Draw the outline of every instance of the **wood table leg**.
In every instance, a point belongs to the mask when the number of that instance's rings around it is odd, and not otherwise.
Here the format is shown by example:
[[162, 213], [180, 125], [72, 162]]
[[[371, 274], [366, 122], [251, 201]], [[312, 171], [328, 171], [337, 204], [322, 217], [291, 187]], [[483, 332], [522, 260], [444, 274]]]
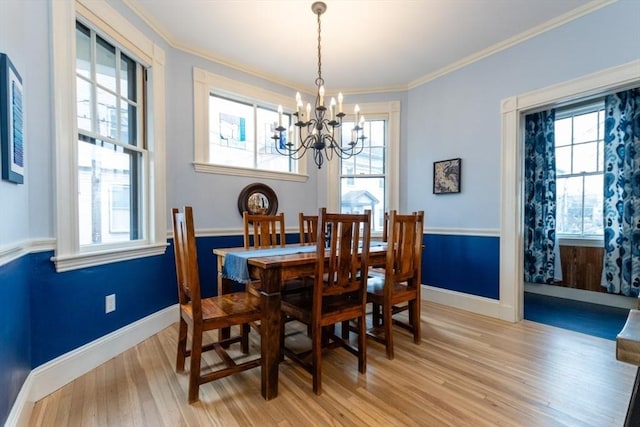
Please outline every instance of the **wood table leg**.
[[281, 276], [279, 269], [271, 269], [262, 272], [261, 308], [262, 312], [261, 325], [261, 356], [262, 360], [261, 373], [261, 392], [266, 401], [278, 396], [278, 382], [280, 355], [281, 311], [281, 296], [280, 292]]
[[[233, 287], [233, 283], [231, 280], [227, 279], [222, 276], [222, 257], [218, 257], [218, 291], [217, 295], [219, 296], [231, 292]], [[230, 328], [221, 328], [218, 333], [218, 339], [221, 341], [230, 337]], [[223, 346], [223, 348], [227, 348], [230, 346], [228, 344]]]
[[640, 368], [638, 368], [627, 412], [624, 425], [626, 427], [633, 427], [640, 426], [640, 398], [639, 394], [640, 384]]

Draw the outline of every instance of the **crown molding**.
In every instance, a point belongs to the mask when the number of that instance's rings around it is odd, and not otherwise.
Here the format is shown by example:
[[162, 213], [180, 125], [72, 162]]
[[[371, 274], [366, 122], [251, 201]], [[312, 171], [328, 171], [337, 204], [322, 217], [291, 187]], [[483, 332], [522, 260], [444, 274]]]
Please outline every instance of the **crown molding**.
[[[515, 36], [482, 50], [406, 84], [368, 88], [349, 88], [341, 90], [343, 94], [361, 94], [399, 92], [404, 92], [431, 81], [514, 46], [525, 41], [618, 1], [619, 0], [595, 0]], [[220, 64], [242, 72], [301, 92], [312, 93], [316, 91], [315, 86], [304, 86], [281, 78], [277, 76], [243, 64], [231, 61], [218, 55], [188, 46], [182, 43], [172, 34], [167, 31], [160, 23], [138, 6], [134, 0], [121, 0], [172, 47], [182, 51]]]
[[434, 72], [408, 83], [408, 89], [412, 89], [481, 60], [526, 41], [543, 33], [558, 27], [597, 10], [610, 4], [617, 2], [619, 0], [595, 0], [576, 9], [530, 29], [515, 36], [461, 59]]

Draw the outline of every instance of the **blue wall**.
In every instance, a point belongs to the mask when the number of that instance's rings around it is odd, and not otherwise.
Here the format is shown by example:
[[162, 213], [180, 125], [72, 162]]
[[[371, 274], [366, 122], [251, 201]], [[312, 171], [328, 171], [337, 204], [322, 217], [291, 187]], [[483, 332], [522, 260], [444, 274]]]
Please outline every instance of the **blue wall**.
[[[30, 370], [66, 353], [145, 317], [177, 302], [173, 248], [171, 243], [164, 255], [151, 257], [60, 273], [56, 273], [50, 257], [54, 254], [50, 251], [24, 256], [0, 268], [0, 422], [4, 423], [19, 391]], [[498, 238], [488, 237], [424, 235], [423, 283], [442, 288], [498, 299]], [[213, 248], [242, 246], [242, 236], [198, 237], [197, 242], [203, 296], [215, 296], [217, 289], [217, 265]], [[103, 313], [105, 296], [116, 293], [116, 311], [108, 314]], [[288, 243], [297, 243], [298, 234], [287, 234]]]
[[[55, 272], [54, 264], [49, 260], [54, 253], [50, 251], [24, 256], [0, 268], [0, 425], [4, 423], [30, 370], [74, 349], [91, 342], [171, 305], [177, 303], [174, 256], [172, 240], [164, 255], [144, 258], [60, 273]], [[217, 293], [217, 262], [212, 250], [216, 248], [242, 246], [242, 236], [224, 236], [220, 237], [201, 237], [197, 239], [199, 263], [203, 297], [212, 296]], [[116, 311], [105, 314], [105, 295], [116, 294]], [[298, 234], [287, 235], [287, 241], [291, 243], [297, 242]]]
[[[53, 264], [49, 259], [54, 253], [47, 252], [30, 255], [32, 269], [30, 276], [32, 322], [32, 367], [36, 367], [61, 355], [175, 303], [177, 298], [175, 283], [175, 275], [172, 254], [137, 259], [129, 261], [60, 273], [56, 273]], [[116, 311], [105, 314], [105, 296], [116, 293]]]
[[495, 299], [499, 299], [499, 238], [482, 236], [442, 235], [425, 235], [424, 239], [422, 283], [428, 285], [444, 289]]
[[31, 368], [31, 315], [29, 297], [30, 290], [28, 280], [28, 274], [30, 267], [30, 257], [25, 256], [0, 267], [0, 424], [4, 424], [17, 395]]

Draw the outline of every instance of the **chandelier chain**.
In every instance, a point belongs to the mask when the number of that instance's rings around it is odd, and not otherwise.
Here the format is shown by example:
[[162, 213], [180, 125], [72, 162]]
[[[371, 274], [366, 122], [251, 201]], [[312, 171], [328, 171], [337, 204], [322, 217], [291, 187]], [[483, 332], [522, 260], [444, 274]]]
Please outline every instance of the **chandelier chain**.
[[318, 33], [318, 38], [317, 36], [318, 46], [317, 48], [318, 52], [318, 77], [316, 81], [316, 84], [318, 87], [324, 84], [324, 81], [322, 77], [321, 66], [321, 17], [321, 13], [317, 13]]

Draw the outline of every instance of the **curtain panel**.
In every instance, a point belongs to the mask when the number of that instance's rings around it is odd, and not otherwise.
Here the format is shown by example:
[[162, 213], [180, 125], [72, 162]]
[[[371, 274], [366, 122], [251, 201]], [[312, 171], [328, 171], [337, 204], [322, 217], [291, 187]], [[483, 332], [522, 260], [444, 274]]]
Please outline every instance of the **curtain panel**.
[[524, 231], [525, 235], [524, 250], [524, 259], [525, 281], [530, 283], [549, 284], [554, 283], [556, 203], [556, 171], [554, 125], [555, 117], [555, 110], [550, 110], [525, 116], [525, 180]]
[[640, 88], [636, 88], [605, 97], [604, 198], [604, 256], [602, 286], [612, 293], [620, 293], [627, 296], [637, 297], [640, 287]]

